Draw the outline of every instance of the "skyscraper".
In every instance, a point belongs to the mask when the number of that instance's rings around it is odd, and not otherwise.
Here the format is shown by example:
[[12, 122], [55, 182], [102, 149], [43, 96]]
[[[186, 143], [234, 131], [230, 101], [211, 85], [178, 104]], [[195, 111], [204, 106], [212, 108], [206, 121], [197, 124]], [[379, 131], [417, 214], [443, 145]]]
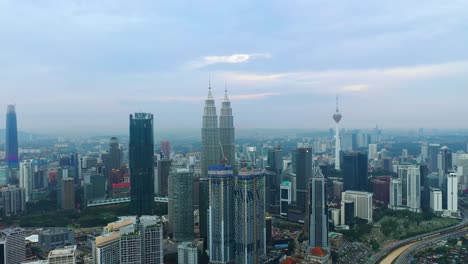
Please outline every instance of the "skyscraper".
[[24, 229], [20, 228], [13, 228], [9, 229], [0, 230], [0, 264], [19, 264], [26, 260], [26, 247], [25, 243], [26, 233]]
[[265, 183], [264, 174], [258, 169], [252, 169], [242, 168], [236, 177], [236, 181], [234, 193], [235, 203], [235, 236], [236, 252], [235, 263], [240, 264], [255, 264], [260, 263], [259, 258], [266, 254], [266, 239], [265, 212]]
[[170, 156], [170, 142], [165, 140], [163, 141], [161, 141], [161, 151], [164, 157], [165, 157], [169, 158]]
[[456, 173], [449, 173], [447, 176], [447, 210], [450, 212], [457, 212], [458, 210], [458, 177]]
[[307, 199], [308, 184], [312, 176], [312, 148], [308, 147], [305, 147], [296, 149], [296, 196], [297, 206], [301, 208], [305, 213], [306, 205], [308, 204]]
[[419, 212], [421, 207], [421, 200], [420, 167], [417, 165], [400, 165], [398, 169], [399, 178], [402, 180], [402, 199], [403, 205], [407, 207], [410, 211]]
[[169, 178], [169, 196], [168, 202], [169, 222], [172, 232], [174, 241], [192, 241], [194, 237], [193, 190], [193, 173], [189, 169], [175, 168], [171, 172]]
[[437, 172], [438, 170], [438, 156], [440, 149], [440, 144], [429, 144], [428, 149], [428, 158], [429, 172]]
[[15, 105], [8, 105], [7, 109], [6, 120], [6, 144], [5, 142], [6, 159], [5, 159], [8, 167], [10, 171], [13, 170], [18, 169], [19, 164], [18, 149], [18, 141], [17, 124], [17, 120], [15, 108]]
[[20, 163], [19, 172], [19, 187], [24, 188], [26, 197], [26, 202], [30, 202], [32, 194], [33, 190], [33, 178], [32, 180], [33, 172], [32, 161], [30, 160], [25, 160]]
[[452, 153], [448, 147], [446, 146], [445, 146], [440, 149], [440, 153], [439, 157], [440, 159], [438, 162], [439, 166], [439, 176], [442, 177], [448, 174], [450, 169], [452, 169]]
[[219, 120], [219, 137], [221, 144], [222, 149], [221, 150], [221, 159], [226, 159], [226, 163], [231, 166], [235, 170], [236, 163], [235, 158], [235, 143], [234, 124], [231, 105], [230, 101], [227, 94], [227, 90], [225, 90], [225, 94], [220, 113]]
[[340, 170], [340, 164], [341, 160], [340, 159], [341, 145], [341, 141], [339, 127], [339, 122], [341, 121], [342, 117], [341, 113], [339, 112], [338, 103], [338, 97], [336, 97], [336, 111], [333, 116], [333, 120], [335, 121], [335, 128], [336, 132], [335, 137], [335, 168], [336, 170]]
[[[201, 150], [201, 173], [200, 186], [208, 183], [204, 180], [208, 178], [208, 167], [211, 165], [219, 164], [220, 160], [220, 144], [218, 126], [218, 121], [215, 103], [211, 90], [211, 85], [210, 83], [208, 95], [205, 101], [204, 112], [202, 120], [202, 124], [201, 135], [202, 139]], [[208, 189], [200, 187], [199, 203], [200, 233], [200, 237], [207, 238], [207, 229], [208, 225], [207, 220], [207, 212], [209, 200], [209, 193], [201, 191]]]
[[328, 236], [328, 221], [326, 203], [326, 197], [325, 193], [326, 189], [326, 180], [323, 175], [320, 169], [316, 168], [315, 174], [310, 180], [309, 188], [310, 194], [310, 206], [309, 210], [310, 212], [309, 245], [309, 249], [314, 249], [312, 248], [319, 247], [325, 249], [329, 249]]
[[283, 169], [283, 160], [282, 151], [281, 147], [276, 147], [268, 149], [268, 167], [267, 169], [269, 173], [266, 176], [266, 187], [267, 185], [266, 201], [267, 207], [269, 212], [275, 214], [280, 214], [280, 204], [279, 206], [280, 198], [280, 185], [282, 181]]
[[209, 178], [209, 204], [208, 217], [209, 219], [208, 240], [209, 255], [211, 263], [226, 263], [234, 261], [235, 240], [234, 225], [234, 201], [233, 192], [234, 186], [233, 171], [231, 166], [221, 165], [211, 165], [209, 168], [208, 180]]
[[152, 215], [154, 200], [154, 171], [153, 166], [154, 160], [154, 146], [153, 123], [153, 115], [149, 113], [135, 113], [135, 116], [130, 115], [130, 130], [129, 153], [131, 192], [131, 196], [130, 209], [131, 213], [139, 216], [144, 215]]
[[345, 191], [350, 190], [363, 191], [367, 191], [368, 166], [368, 159], [366, 153], [356, 152], [349, 152], [344, 154], [343, 159], [343, 167], [344, 189]]

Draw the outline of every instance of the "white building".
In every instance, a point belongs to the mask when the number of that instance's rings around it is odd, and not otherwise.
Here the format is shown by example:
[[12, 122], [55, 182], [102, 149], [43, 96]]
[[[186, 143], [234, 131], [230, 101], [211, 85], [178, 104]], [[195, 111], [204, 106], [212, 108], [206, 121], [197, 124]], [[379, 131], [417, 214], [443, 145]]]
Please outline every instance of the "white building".
[[283, 181], [280, 185], [280, 215], [285, 216], [287, 216], [288, 210], [288, 208], [292, 201], [292, 193], [291, 182], [287, 181]]
[[406, 194], [402, 193], [403, 197], [406, 198], [406, 206], [410, 211], [417, 212], [421, 212], [421, 200], [420, 167], [417, 165], [404, 165], [399, 168], [399, 177], [402, 181], [402, 186], [404, 191], [406, 188]]
[[456, 173], [449, 173], [447, 176], [447, 210], [450, 212], [457, 212], [458, 210], [458, 177]]
[[49, 264], [76, 264], [76, 251], [77, 247], [78, 246], [75, 245], [71, 246], [67, 246], [63, 248], [53, 250], [49, 252], [48, 259]]
[[178, 246], [178, 264], [198, 264], [198, 248], [193, 243], [189, 242], [184, 242], [179, 245]]
[[[368, 221], [369, 222], [373, 222], [373, 194], [368, 192], [352, 191], [349, 190], [342, 193], [342, 201], [354, 201], [354, 209], [355, 211], [354, 216]], [[343, 216], [345, 212], [341, 211]]]
[[435, 212], [441, 212], [443, 211], [442, 202], [442, 192], [440, 189], [436, 188], [431, 188], [430, 191], [430, 208]]
[[392, 178], [390, 184], [390, 197], [389, 208], [396, 210], [402, 206], [402, 183], [400, 179], [398, 179]]
[[25, 230], [21, 228], [16, 228], [12, 229], [5, 229], [0, 231], [0, 263], [9, 264], [19, 264], [26, 259], [26, 255]]
[[379, 157], [377, 155], [378, 153], [377, 144], [369, 144], [368, 149], [368, 158], [369, 160], [373, 160]]
[[340, 224], [340, 209], [332, 208], [334, 209], [330, 209], [330, 216], [332, 217], [330, 217], [332, 221], [335, 226], [339, 226]]
[[95, 264], [115, 264], [119, 263], [120, 259], [120, 233], [116, 232], [106, 233], [100, 236], [96, 237], [93, 243], [93, 258]]
[[6, 216], [15, 215], [24, 212], [26, 209], [25, 190], [14, 185], [9, 185], [2, 188], [0, 186], [0, 211]]
[[33, 179], [32, 174], [33, 176], [33, 170], [32, 161], [30, 160], [24, 160], [26, 161], [21, 161], [19, 165], [19, 186], [25, 190], [25, 196], [26, 202], [30, 201], [33, 189]]

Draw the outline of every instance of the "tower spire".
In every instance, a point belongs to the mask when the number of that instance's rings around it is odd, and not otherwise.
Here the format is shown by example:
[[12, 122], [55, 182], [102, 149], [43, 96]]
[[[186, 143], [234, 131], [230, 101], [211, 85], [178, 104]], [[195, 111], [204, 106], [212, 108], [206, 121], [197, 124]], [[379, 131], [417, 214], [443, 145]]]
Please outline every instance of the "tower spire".
[[209, 91], [208, 95], [208, 99], [213, 99], [212, 93], [211, 88], [212, 90], [211, 85], [211, 74], [209, 74], [209, 83], [208, 87]]
[[227, 81], [225, 81], [225, 92], [224, 101], [229, 101], [227, 87]]
[[339, 112], [338, 101], [338, 95], [336, 95], [336, 112]]

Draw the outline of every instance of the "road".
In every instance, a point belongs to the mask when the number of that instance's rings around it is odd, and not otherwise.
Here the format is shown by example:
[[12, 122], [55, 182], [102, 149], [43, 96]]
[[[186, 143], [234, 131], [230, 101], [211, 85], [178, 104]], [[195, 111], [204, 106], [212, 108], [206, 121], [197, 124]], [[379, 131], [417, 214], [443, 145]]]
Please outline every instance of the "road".
[[418, 245], [427, 241], [426, 238], [430, 236], [430, 240], [435, 239], [456, 233], [468, 225], [468, 211], [462, 209], [463, 220], [457, 225], [428, 233], [400, 241], [392, 246], [385, 249], [372, 257], [372, 258], [368, 263], [372, 264], [379, 263], [391, 263], [401, 255], [410, 249], [417, 244]]

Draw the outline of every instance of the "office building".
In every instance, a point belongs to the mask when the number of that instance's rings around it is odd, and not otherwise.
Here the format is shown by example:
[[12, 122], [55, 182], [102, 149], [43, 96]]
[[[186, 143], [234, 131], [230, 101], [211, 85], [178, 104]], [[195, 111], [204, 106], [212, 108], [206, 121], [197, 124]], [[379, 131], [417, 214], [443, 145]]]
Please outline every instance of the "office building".
[[22, 161], [19, 165], [19, 186], [25, 190], [25, 194], [26, 202], [30, 202], [32, 194], [33, 190], [33, 180], [32, 176], [33, 174], [33, 170], [32, 161], [30, 160], [24, 160], [26, 161]]
[[390, 184], [392, 177], [390, 176], [377, 176], [372, 180], [373, 186], [374, 200], [377, 202], [381, 203], [386, 206], [388, 206], [390, 199]]
[[233, 190], [234, 186], [233, 171], [231, 166], [223, 165], [210, 165], [208, 173], [209, 187], [208, 232], [208, 250], [211, 263], [226, 263], [234, 261], [235, 255], [234, 256], [235, 247], [234, 218], [235, 218]]
[[169, 193], [168, 202], [169, 224], [175, 241], [192, 241], [194, 238], [194, 220], [193, 197], [193, 172], [188, 169], [174, 168], [171, 172], [169, 178]]
[[120, 264], [120, 239], [121, 235], [117, 231], [112, 233], [106, 233], [100, 236], [94, 238], [94, 241], [92, 241], [93, 247], [93, 259], [95, 264]]
[[193, 243], [189, 242], [184, 242], [178, 245], [178, 264], [198, 264], [198, 248]]
[[56, 227], [58, 228], [46, 228], [40, 231], [39, 234], [38, 240], [40, 247], [46, 251], [51, 250], [55, 248], [60, 248], [69, 245], [75, 244], [75, 238], [73, 230], [66, 228], [62, 228]]
[[310, 181], [309, 195], [310, 199], [309, 220], [310, 224], [309, 233], [309, 249], [312, 249], [316, 247], [319, 247], [323, 249], [329, 249], [328, 236], [328, 219], [327, 215], [326, 190], [326, 180], [323, 175], [320, 169], [316, 168], [315, 174]]
[[302, 147], [295, 150], [296, 172], [296, 202], [297, 206], [301, 208], [305, 211], [306, 207], [308, 203], [307, 198], [308, 187], [310, 179], [312, 176], [312, 148], [308, 147]]
[[344, 183], [342, 181], [334, 180], [333, 183], [333, 196], [338, 199], [341, 199], [341, 194], [344, 190]]
[[24, 188], [21, 188], [14, 185], [9, 185], [4, 187], [0, 187], [0, 213], [5, 216], [10, 216], [19, 214], [25, 212], [26, 210], [25, 192]]
[[340, 171], [341, 167], [341, 161], [340, 157], [341, 153], [341, 140], [340, 135], [339, 122], [341, 121], [342, 117], [341, 113], [339, 112], [338, 103], [338, 96], [336, 99], [336, 111], [333, 115], [333, 119], [335, 122], [335, 133], [336, 131], [335, 138], [335, 169]]
[[264, 174], [258, 169], [250, 169], [242, 168], [236, 177], [236, 181], [234, 193], [235, 207], [235, 249], [235, 264], [243, 264], [260, 263], [260, 258], [266, 254], [265, 213], [265, 183]]
[[438, 172], [438, 155], [440, 151], [440, 144], [429, 144], [428, 147], [428, 162], [429, 172]]
[[66, 210], [71, 210], [75, 209], [75, 196], [74, 183], [74, 179], [72, 178], [64, 178], [60, 181], [62, 182], [61, 195], [61, 209]]
[[[232, 166], [234, 172], [236, 167], [235, 152], [235, 139], [234, 120], [232, 112], [231, 104], [227, 94], [227, 90], [225, 90], [225, 94], [220, 112], [219, 121], [219, 138], [221, 146], [221, 154], [220, 158], [228, 165]], [[208, 165], [214, 165], [213, 163]]]
[[[368, 192], [352, 191], [346, 191], [342, 193], [342, 201], [350, 201], [354, 202], [354, 217], [358, 217], [365, 220], [369, 222], [373, 222], [373, 194]], [[341, 212], [344, 213], [346, 212]]]
[[442, 202], [442, 192], [440, 189], [436, 188], [431, 188], [430, 191], [430, 209], [434, 212], [441, 212], [443, 211]]
[[402, 207], [403, 203], [402, 202], [402, 182], [400, 179], [392, 178], [390, 184], [390, 197], [389, 208], [396, 210]]
[[366, 153], [356, 152], [348, 152], [343, 155], [343, 168], [344, 190], [363, 191], [367, 191], [368, 169], [368, 159]]
[[448, 147], [447, 146], [443, 146], [440, 150], [440, 152], [438, 156], [438, 162], [439, 176], [443, 176], [447, 175], [452, 168], [452, 153]]
[[106, 197], [107, 191], [107, 180], [105, 175], [95, 174], [91, 174], [93, 175], [85, 176], [84, 182], [84, 186], [85, 196], [86, 200], [96, 200], [103, 199]]
[[163, 155], [163, 157], [170, 158], [170, 142], [165, 140], [163, 141], [161, 141], [161, 152]]
[[13, 228], [9, 229], [0, 230], [0, 264], [19, 264], [26, 259], [26, 245], [25, 240], [26, 236], [25, 234], [25, 230], [21, 228]]
[[[220, 149], [221, 151], [219, 136], [218, 123], [218, 119], [216, 111], [215, 101], [211, 91], [211, 85], [210, 83], [208, 95], [205, 101], [204, 111], [202, 119], [202, 123], [201, 136], [202, 140], [201, 147], [201, 167], [200, 188], [208, 189], [207, 183], [208, 171], [209, 166], [219, 164], [221, 155]], [[207, 238], [208, 232], [208, 219], [207, 215], [208, 213], [209, 201], [208, 193], [204, 192], [200, 189], [199, 201], [199, 217], [200, 221], [199, 225], [200, 229], [200, 237]]]
[[450, 212], [458, 212], [458, 178], [456, 173], [450, 172], [447, 176], [447, 210]]
[[76, 244], [71, 246], [67, 246], [63, 248], [53, 250], [49, 252], [48, 259], [49, 264], [76, 264], [77, 252], [77, 248]]
[[402, 206], [407, 208], [409, 210], [415, 212], [420, 212], [421, 208], [421, 184], [420, 167], [417, 165], [399, 165], [398, 168], [398, 176], [401, 181], [402, 185], [401, 184], [402, 189], [401, 194], [402, 192]]
[[330, 219], [331, 219], [334, 226], [339, 226], [340, 224], [340, 219], [341, 221], [340, 214], [340, 209], [332, 208], [333, 209], [329, 209]]
[[287, 216], [288, 210], [289, 207], [292, 201], [292, 195], [291, 182], [289, 181], [283, 181], [280, 186], [281, 193], [280, 198], [280, 215], [285, 216]]
[[5, 160], [9, 169], [12, 170], [18, 169], [19, 164], [18, 147], [18, 139], [17, 124], [17, 120], [15, 108], [15, 105], [7, 105], [6, 122], [6, 131], [5, 154]]
[[368, 159], [370, 160], [374, 160], [378, 158], [378, 151], [377, 144], [369, 144], [368, 147]]
[[267, 163], [268, 163], [266, 178], [267, 193], [266, 196], [267, 209], [270, 213], [275, 214], [280, 214], [280, 207], [279, 203], [280, 199], [280, 183], [282, 182], [283, 168], [283, 163], [282, 148], [278, 147], [268, 149]]
[[113, 172], [118, 171], [119, 171], [124, 159], [123, 154], [123, 150], [120, 145], [118, 140], [116, 137], [112, 137], [109, 142], [109, 149], [108, 153], [102, 155], [103, 164], [105, 168], [107, 179], [109, 179], [109, 182], [114, 183], [111, 179]]
[[139, 216], [144, 215], [153, 215], [154, 195], [154, 145], [153, 122], [153, 115], [149, 113], [135, 113], [135, 115], [130, 115], [130, 131], [129, 156], [131, 191], [130, 211], [131, 213]]

